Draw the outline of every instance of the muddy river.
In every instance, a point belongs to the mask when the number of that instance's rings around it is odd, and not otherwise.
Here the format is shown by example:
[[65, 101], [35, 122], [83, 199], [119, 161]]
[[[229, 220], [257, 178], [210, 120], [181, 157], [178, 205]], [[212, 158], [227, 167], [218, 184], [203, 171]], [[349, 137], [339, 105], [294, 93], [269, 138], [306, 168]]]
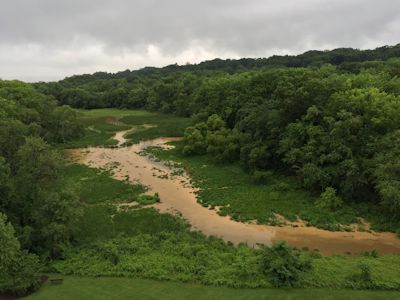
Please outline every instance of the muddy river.
[[[165, 144], [177, 138], [160, 138], [125, 147], [111, 148], [87, 148], [70, 150], [71, 154], [80, 162], [92, 167], [103, 168], [114, 166], [113, 176], [118, 179], [124, 179], [128, 177], [131, 182], [140, 183], [148, 187], [150, 192], [159, 194], [161, 202], [154, 206], [162, 212], [179, 212], [191, 224], [194, 229], [199, 230], [207, 235], [217, 236], [234, 243], [247, 243], [250, 247], [260, 243], [268, 245], [277, 240], [287, 240], [290, 244], [299, 248], [306, 247], [310, 249], [319, 249], [323, 254], [327, 255], [348, 253], [355, 254], [376, 249], [382, 254], [400, 253], [400, 240], [394, 233], [354, 232], [333, 232], [310, 227], [301, 226], [297, 227], [289, 226], [278, 227], [248, 223], [237, 222], [227, 217], [220, 216], [215, 210], [211, 210], [200, 205], [196, 200], [195, 189], [191, 186], [189, 174], [175, 175], [173, 169], [163, 163], [152, 160], [147, 156], [141, 155], [140, 151], [150, 146], [169, 147]], [[117, 132], [114, 138], [118, 141], [118, 145], [122, 145], [126, 141], [124, 136], [128, 131]]]

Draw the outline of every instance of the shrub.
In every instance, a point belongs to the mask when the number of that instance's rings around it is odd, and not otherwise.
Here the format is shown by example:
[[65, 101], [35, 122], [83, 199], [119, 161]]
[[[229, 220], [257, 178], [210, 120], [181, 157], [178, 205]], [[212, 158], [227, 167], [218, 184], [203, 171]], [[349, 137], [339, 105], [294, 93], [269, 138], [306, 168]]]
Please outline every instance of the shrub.
[[144, 205], [149, 205], [154, 204], [158, 202], [160, 202], [160, 198], [158, 193], [153, 194], [155, 195], [141, 195], [137, 198], [137, 202]]
[[264, 274], [270, 277], [274, 285], [278, 287], [283, 286], [287, 286], [291, 287], [300, 279], [301, 273], [311, 270], [312, 262], [310, 258], [305, 259], [301, 257], [301, 252], [291, 247], [284, 241], [274, 243], [269, 249], [268, 247], [264, 248], [262, 259], [262, 266]]
[[324, 209], [335, 210], [339, 208], [343, 205], [343, 201], [340, 197], [336, 195], [336, 191], [335, 189], [331, 187], [327, 187], [323, 193], [321, 193], [320, 197], [316, 200], [315, 205], [319, 208]]
[[284, 182], [281, 182], [277, 183], [272, 186], [272, 190], [274, 191], [278, 191], [283, 192], [288, 191], [292, 188], [291, 187], [288, 183]]
[[41, 283], [40, 274], [41, 268], [38, 256], [32, 254], [22, 249], [18, 254], [13, 263], [8, 269], [7, 272], [0, 275], [0, 292], [6, 292], [11, 293], [18, 296], [22, 296], [35, 291], [39, 288]]
[[239, 154], [240, 146], [239, 147], [240, 134], [238, 130], [226, 128], [226, 124], [219, 115], [214, 114], [208, 118], [206, 122], [202, 122], [186, 129], [184, 135], [184, 146], [182, 151], [184, 155], [199, 155], [208, 153], [218, 161], [234, 161], [239, 158]]
[[252, 175], [252, 179], [253, 179], [255, 183], [259, 184], [263, 184], [267, 183], [269, 178], [272, 176], [272, 172], [270, 171], [263, 171], [255, 170]]
[[360, 268], [360, 273], [354, 275], [350, 277], [349, 284], [350, 282], [350, 287], [354, 288], [363, 289], [372, 289], [376, 288], [376, 286], [373, 280], [371, 272], [371, 269], [369, 265], [365, 263], [360, 263], [358, 266], [359, 270]]
[[369, 265], [365, 264], [360, 264], [359, 267], [361, 271], [360, 275], [360, 279], [364, 282], [371, 282], [372, 280], [371, 271]]
[[374, 249], [370, 252], [366, 251], [365, 253], [364, 251], [364, 256], [368, 257], [377, 258], [379, 257], [379, 252], [375, 249]]
[[205, 135], [204, 133], [206, 124], [202, 123], [200, 123], [193, 127], [189, 127], [185, 130], [184, 135], [184, 141], [185, 145], [183, 149], [183, 154], [186, 155], [204, 154], [206, 153], [207, 145]]
[[99, 254], [100, 253], [106, 259], [110, 261], [113, 265], [117, 265], [118, 264], [120, 260], [119, 253], [117, 246], [114, 243], [110, 242], [105, 242], [98, 245]]

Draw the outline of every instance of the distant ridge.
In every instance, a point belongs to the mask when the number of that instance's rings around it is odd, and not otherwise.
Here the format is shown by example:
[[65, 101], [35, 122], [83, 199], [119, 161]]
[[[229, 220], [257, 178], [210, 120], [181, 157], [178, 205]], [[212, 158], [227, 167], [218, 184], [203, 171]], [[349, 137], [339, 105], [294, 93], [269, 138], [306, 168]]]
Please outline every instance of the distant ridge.
[[400, 57], [400, 43], [393, 46], [384, 46], [369, 50], [362, 50], [351, 48], [339, 48], [332, 50], [318, 51], [320, 50], [311, 50], [298, 55], [286, 55], [282, 56], [276, 55], [266, 58], [217, 59], [205, 61], [198, 64], [189, 64], [183, 65], [173, 64], [163, 67], [146, 67], [136, 70], [127, 70], [114, 73], [102, 72], [98, 72], [91, 74], [74, 75], [63, 80], [78, 79], [75, 77], [95, 77], [92, 79], [99, 79], [122, 78], [132, 75], [139, 75], [166, 74], [170, 73], [192, 71], [190, 72], [217, 71], [231, 73], [256, 69], [279, 67], [308, 67], [313, 66], [317, 67], [326, 64], [339, 65], [344, 64], [379, 60], [383, 61], [391, 58]]

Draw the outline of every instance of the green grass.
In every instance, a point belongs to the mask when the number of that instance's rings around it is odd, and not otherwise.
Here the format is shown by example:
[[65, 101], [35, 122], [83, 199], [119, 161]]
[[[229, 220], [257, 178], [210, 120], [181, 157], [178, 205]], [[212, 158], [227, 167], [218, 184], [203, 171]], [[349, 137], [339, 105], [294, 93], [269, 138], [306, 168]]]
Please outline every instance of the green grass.
[[[301, 188], [295, 179], [290, 177], [271, 172], [265, 183], [261, 184], [256, 183], [251, 175], [245, 172], [238, 163], [232, 163], [226, 164], [217, 162], [207, 155], [195, 156], [184, 156], [182, 152], [183, 142], [174, 142], [175, 148], [170, 150], [163, 150], [159, 148], [150, 148], [146, 151], [158, 158], [178, 162], [189, 172], [195, 186], [199, 188], [198, 197], [200, 203], [205, 206], [221, 206], [220, 215], [230, 215], [234, 220], [242, 221], [257, 220], [257, 222], [263, 224], [280, 225], [274, 214], [279, 214], [292, 221], [299, 217], [310, 225], [329, 230], [345, 230], [342, 226], [358, 222], [357, 217], [364, 217], [368, 220], [372, 220], [379, 225], [378, 221], [384, 219], [373, 206], [359, 205], [346, 205], [335, 211], [322, 210], [313, 205], [318, 196]], [[386, 229], [384, 226], [379, 229]]]
[[85, 203], [90, 204], [103, 203], [110, 202], [108, 203], [128, 202], [135, 201], [140, 194], [146, 191], [145, 187], [139, 184], [132, 184], [126, 181], [122, 181], [111, 178], [109, 171], [104, 171], [92, 168], [79, 164], [69, 164], [64, 170], [64, 176], [67, 184], [72, 185], [78, 185], [79, 196]]
[[135, 207], [127, 210], [118, 210], [116, 204], [137, 201], [146, 190], [144, 186], [114, 179], [109, 172], [91, 168], [84, 165], [76, 164], [70, 164], [64, 170], [64, 183], [67, 185], [74, 185], [80, 198], [84, 205], [84, 214], [76, 226], [76, 231], [75, 238], [78, 243], [84, 243], [113, 238], [117, 236], [133, 236], [140, 233], [146, 233], [150, 234], [159, 232], [164, 229], [170, 231], [183, 231], [186, 227], [185, 222], [168, 214], [159, 214], [153, 209], [135, 209]]
[[[291, 289], [287, 290], [279, 289], [237, 289], [221, 287], [214, 287], [185, 283], [160, 281], [132, 278], [99, 278], [81, 277], [61, 276], [65, 281], [60, 285], [52, 285], [47, 281], [38, 292], [24, 299], [35, 300], [68, 300], [72, 299], [77, 300], [125, 300], [136, 299], [145, 300], [149, 299], [177, 300], [184, 299], [201, 300], [205, 299], [210, 300], [221, 300], [225, 299], [234, 300], [243, 300], [247, 299], [258, 300], [293, 300], [297, 299], [302, 300], [316, 299], [323, 300], [393, 300], [400, 299], [400, 293], [396, 292], [376, 291], [328, 290], [330, 289]], [[56, 275], [50, 278], [60, 278], [60, 276]]]
[[[97, 205], [85, 209], [83, 217], [78, 223], [75, 239], [79, 245], [84, 245], [96, 242], [109, 240], [118, 237], [132, 237], [141, 234], [156, 234], [160, 232], [174, 232], [178, 233], [184, 231], [187, 225], [183, 220], [174, 218], [171, 214], [160, 214], [155, 209], [138, 207], [125, 210], [117, 210], [115, 206], [109, 205]], [[100, 274], [104, 275], [105, 270], [101, 270]]]
[[[140, 110], [99, 109], [85, 110], [78, 110], [80, 120], [85, 126], [85, 133], [83, 137], [58, 146], [64, 148], [82, 148], [92, 146], [103, 146], [107, 147], [117, 145], [117, 141], [112, 138], [117, 131], [128, 130], [135, 126], [135, 131], [126, 137], [135, 143], [142, 140], [146, 140], [166, 136], [171, 137], [182, 136], [185, 128], [192, 124], [190, 119]], [[149, 129], [139, 126], [143, 124], [155, 125]]]
[[142, 116], [151, 115], [153, 114], [145, 111], [133, 110], [105, 109], [94, 109], [92, 110], [78, 110], [80, 120], [85, 126], [85, 135], [78, 139], [63, 145], [64, 148], [80, 148], [92, 146], [115, 146], [118, 142], [112, 138], [117, 131], [126, 130], [130, 129], [132, 127], [115, 121], [125, 116]]
[[93, 126], [89, 128], [85, 128], [84, 136], [78, 139], [57, 146], [59, 147], [68, 149], [73, 148], [82, 148], [86, 147], [107, 146], [113, 146], [117, 145], [117, 141], [113, 140], [112, 138], [116, 131], [120, 130], [119, 128], [115, 128], [115, 130], [111, 131], [99, 131]]
[[[144, 188], [111, 178], [109, 172], [89, 168], [85, 166], [72, 164], [64, 171], [65, 185], [75, 183], [84, 206], [84, 214], [76, 226], [73, 244], [66, 248], [62, 259], [51, 262], [47, 269], [65, 275], [123, 277], [136, 277], [197, 283], [213, 286], [246, 287], [271, 287], [271, 280], [263, 274], [261, 267], [261, 251], [243, 245], [236, 247], [214, 237], [206, 237], [200, 233], [191, 231], [183, 218], [169, 214], [162, 214], [151, 208], [144, 208], [140, 205], [119, 210], [116, 204], [137, 198]], [[306, 256], [313, 255], [313, 269], [308, 273], [304, 274], [298, 283], [298, 287], [317, 288], [364, 288], [359, 282], [352, 281], [352, 277], [360, 273], [359, 264], [362, 263], [370, 266], [375, 289], [395, 290], [400, 288], [400, 256], [383, 256], [376, 258], [369, 256], [350, 257], [345, 256], [322, 257], [311, 252], [302, 252]]]
[[142, 140], [147, 140], [156, 138], [161, 137], [178, 137], [183, 136], [185, 130], [188, 126], [192, 125], [192, 120], [188, 118], [179, 117], [171, 115], [159, 114], [153, 114], [155, 115], [131, 116], [126, 116], [121, 119], [121, 121], [127, 124], [133, 125], [137, 125], [150, 124], [155, 126], [150, 128], [135, 131], [127, 135], [127, 138], [132, 142], [138, 142]]
[[142, 195], [137, 198], [137, 202], [141, 203], [139, 204], [149, 205], [154, 204], [161, 201], [160, 200], [158, 193], [157, 193], [153, 195]]
[[154, 113], [142, 110], [130, 110], [126, 109], [126, 110], [110, 108], [107, 108], [103, 109], [93, 109], [89, 110], [81, 109], [76, 109], [83, 118], [95, 118], [114, 117], [121, 118], [127, 116], [151, 116], [157, 114], [155, 113]]
[[[107, 232], [95, 237], [91, 241], [85, 240], [79, 245], [67, 250], [64, 254], [64, 259], [52, 262], [51, 271], [67, 275], [90, 276], [136, 277], [197, 283], [213, 286], [226, 286], [238, 288], [246, 288], [273, 287], [271, 278], [264, 274], [262, 268], [262, 250], [250, 248], [244, 244], [237, 247], [225, 243], [221, 240], [216, 238], [207, 238], [202, 234], [190, 231], [170, 215], [159, 214], [149, 209], [140, 209], [135, 211], [136, 215], [123, 214], [125, 222], [116, 221], [116, 230], [111, 232], [112, 227], [104, 228]], [[376, 258], [368, 256], [341, 256], [323, 257], [311, 252], [301, 252], [304, 257], [312, 257], [313, 266], [311, 271], [302, 274], [300, 279], [294, 286], [305, 288], [365, 289], [369, 288], [379, 290], [400, 290], [400, 256], [393, 255], [381, 256]], [[368, 265], [371, 271], [372, 282], [365, 282], [353, 279], [361, 274], [360, 264]], [[171, 217], [168, 221], [167, 216]]]
[[[64, 172], [66, 185], [76, 184], [81, 199], [84, 204], [84, 215], [77, 224], [73, 244], [65, 251], [63, 259], [53, 262], [48, 266], [49, 270], [66, 275], [121, 277], [136, 277], [206, 284], [208, 287], [198, 286], [202, 291], [199, 297], [208, 291], [223, 291], [209, 297], [220, 297], [221, 293], [231, 297], [240, 296], [227, 288], [220, 289], [214, 286], [245, 287], [271, 287], [271, 280], [263, 274], [261, 267], [261, 251], [242, 245], [237, 247], [212, 237], [208, 238], [197, 232], [190, 231], [188, 226], [182, 218], [168, 214], [160, 214], [156, 210], [138, 205], [130, 208], [118, 209], [116, 203], [135, 201], [146, 188], [139, 185], [132, 185], [125, 181], [119, 181], [111, 178], [109, 172], [92, 169], [85, 166], [72, 164]], [[182, 143], [177, 143], [177, 148], [170, 151], [150, 150], [160, 157], [181, 162], [191, 174], [196, 185], [201, 186], [200, 199], [205, 205], [224, 205], [223, 214], [230, 214], [239, 220], [244, 220], [260, 218], [261, 222], [272, 222], [264, 217], [273, 216], [273, 212], [281, 213], [291, 220], [298, 214], [305, 219], [321, 213], [314, 210], [312, 202], [314, 196], [298, 188], [292, 179], [275, 174], [270, 175], [266, 184], [259, 185], [236, 164], [225, 165], [216, 163], [207, 156], [185, 157], [180, 153]], [[400, 290], [400, 256], [384, 256], [376, 258], [365, 256], [354, 257], [346, 256], [323, 257], [304, 251], [302, 255], [314, 257], [312, 270], [302, 276], [297, 286], [312, 288], [364, 288], [363, 283], [355, 282], [352, 278], [360, 273], [359, 263], [367, 264], [371, 269], [374, 289]], [[244, 290], [243, 298], [264, 296], [267, 291], [273, 296], [291, 297], [295, 295], [303, 298], [330, 296], [334, 294], [354, 299], [377, 295], [384, 295], [382, 299], [392, 293], [385, 293], [315, 290], [298, 290], [291, 292], [270, 289], [270, 290]], [[75, 292], [84, 298], [97, 292], [85, 293], [92, 288], [84, 286], [87, 279], [95, 286], [95, 281], [100, 282], [99, 293], [103, 290], [105, 299], [113, 294], [113, 287], [119, 283], [110, 283], [111, 287], [107, 287], [106, 281], [114, 278], [103, 278], [93, 279], [87, 278], [67, 277], [66, 284], [71, 279], [73, 286], [83, 286]], [[184, 283], [160, 282], [162, 286], [175, 285], [177, 295], [185, 295]], [[120, 279], [122, 287], [116, 291], [129, 289], [127, 282], [139, 279]], [[355, 215], [333, 216], [343, 222], [353, 217]], [[54, 290], [55, 287], [46, 285], [43, 290]], [[188, 294], [194, 285], [188, 285]], [[118, 300], [125, 296], [117, 293]], [[131, 296], [127, 290], [126, 298]], [[49, 297], [60, 298], [50, 294]]]
[[[334, 212], [317, 209], [314, 204], [317, 196], [300, 188], [293, 178], [272, 173], [267, 180], [266, 184], [256, 184], [251, 176], [242, 170], [238, 163], [230, 164], [217, 163], [208, 156], [200, 156], [184, 157], [181, 153], [182, 143], [177, 143], [177, 149], [165, 153], [154, 149], [156, 155], [162, 158], [182, 162], [189, 171], [196, 185], [201, 188], [199, 195], [200, 202], [205, 206], [222, 206], [220, 213], [224, 215], [230, 215], [234, 219], [240, 221], [256, 220], [263, 224], [280, 225], [274, 214], [279, 214], [292, 221], [298, 216], [313, 226], [330, 230], [344, 230], [343, 225], [347, 225], [357, 222], [357, 217], [363, 217], [372, 223], [372, 229], [380, 231], [395, 231], [399, 226], [398, 221], [382, 217], [383, 213], [375, 204], [359, 205], [355, 204], [345, 205], [340, 209]], [[61, 146], [65, 148], [72, 148], [92, 146], [115, 146], [117, 142], [112, 138], [116, 131], [125, 130], [135, 127], [134, 131], [127, 136], [129, 143], [165, 136], [182, 136], [186, 127], [192, 124], [192, 119], [138, 110], [101, 109], [79, 110], [82, 122], [86, 125], [86, 136]], [[108, 123], [111, 117], [119, 122], [112, 124]], [[150, 123], [154, 127], [146, 128], [141, 125]]]

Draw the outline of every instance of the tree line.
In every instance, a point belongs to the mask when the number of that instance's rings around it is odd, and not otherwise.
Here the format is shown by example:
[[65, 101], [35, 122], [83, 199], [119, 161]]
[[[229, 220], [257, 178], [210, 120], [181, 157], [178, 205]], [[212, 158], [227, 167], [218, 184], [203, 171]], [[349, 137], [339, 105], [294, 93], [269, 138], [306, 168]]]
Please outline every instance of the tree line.
[[[357, 74], [362, 70], [371, 68], [391, 73], [397, 73], [396, 65], [384, 63], [389, 60], [400, 57], [400, 44], [393, 46], [386, 46], [370, 50], [361, 50], [349, 48], [341, 48], [330, 51], [309, 51], [296, 56], [274, 56], [267, 58], [245, 58], [236, 60], [228, 59], [224, 60], [216, 59], [198, 64], [180, 66], [176, 64], [162, 68], [148, 67], [133, 71], [127, 70], [113, 74], [104, 72], [99, 72], [92, 74], [76, 75], [57, 82], [44, 83], [40, 82], [35, 85], [43, 93], [52, 95], [63, 104], [67, 104], [80, 108], [94, 108], [111, 107], [156, 109], [157, 96], [164, 96], [175, 97], [176, 106], [182, 106], [186, 99], [206, 78], [223, 75], [275, 68], [317, 68], [327, 64], [337, 66], [338, 72], [347, 72]], [[184, 108], [177, 113], [186, 115], [191, 114], [191, 108]], [[162, 108], [163, 112], [177, 110], [177, 108], [172, 108], [168, 106]], [[180, 87], [178, 82], [185, 86]]]
[[30, 85], [16, 81], [0, 81], [0, 268], [0, 292], [8, 292], [23, 294], [38, 287], [40, 283], [40, 274], [42, 263], [47, 260], [61, 255], [63, 247], [68, 244], [72, 237], [73, 225], [81, 213], [79, 199], [72, 188], [63, 186], [61, 172], [63, 161], [61, 154], [53, 148], [52, 144], [68, 141], [83, 134], [83, 127], [77, 120], [76, 112], [68, 106], [59, 106], [54, 98], [40, 93]]
[[75, 223], [83, 211], [75, 190], [62, 184], [63, 161], [60, 153], [51, 145], [70, 141], [82, 135], [83, 129], [74, 111], [68, 105], [78, 108], [92, 108], [111, 107], [153, 110], [193, 118], [195, 125], [186, 129], [184, 153], [188, 155], [210, 154], [214, 159], [225, 162], [239, 161], [245, 169], [261, 182], [267, 178], [268, 169], [296, 176], [304, 187], [322, 195], [316, 204], [323, 209], [335, 209], [345, 201], [373, 202], [392, 220], [398, 221], [400, 213], [400, 97], [400, 45], [369, 50], [338, 49], [329, 52], [311, 51], [299, 56], [272, 57], [268, 59], [216, 60], [196, 65], [179, 66], [174, 65], [163, 68], [147, 68], [137, 71], [125, 71], [114, 74], [100, 73], [70, 77], [58, 82], [27, 84], [16, 81], [0, 81], [0, 245], [0, 290], [24, 293], [38, 286], [41, 265], [45, 260], [62, 256], [63, 248], [73, 241]]
[[[344, 201], [374, 202], [393, 219], [398, 219], [400, 210], [399, 159], [398, 140], [400, 136], [399, 126], [400, 62], [399, 45], [368, 50], [337, 49], [329, 52], [311, 51], [295, 57], [280, 57], [279, 60], [302, 60], [308, 63], [293, 65], [289, 63], [273, 64], [268, 68], [257, 68], [244, 71], [226, 72], [225, 67], [238, 61], [220, 61], [222, 67], [204, 68], [202, 64], [195, 66], [119, 72], [115, 74], [96, 73], [92, 75], [73, 76], [58, 82], [36, 84], [37, 90], [53, 96], [62, 103], [82, 108], [111, 107], [154, 110], [193, 118], [198, 123], [186, 130], [184, 151], [188, 154], [211, 154], [217, 159], [227, 161], [240, 161], [244, 168], [259, 177], [268, 169], [295, 175], [305, 188], [320, 193], [340, 198]], [[340, 52], [345, 58], [332, 61]], [[271, 61], [278, 58], [272, 57], [266, 60]]]

